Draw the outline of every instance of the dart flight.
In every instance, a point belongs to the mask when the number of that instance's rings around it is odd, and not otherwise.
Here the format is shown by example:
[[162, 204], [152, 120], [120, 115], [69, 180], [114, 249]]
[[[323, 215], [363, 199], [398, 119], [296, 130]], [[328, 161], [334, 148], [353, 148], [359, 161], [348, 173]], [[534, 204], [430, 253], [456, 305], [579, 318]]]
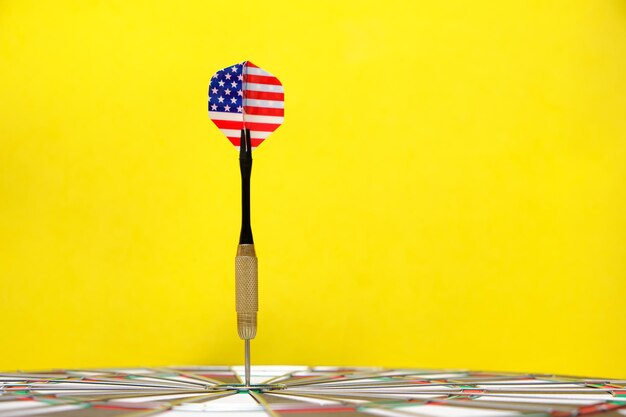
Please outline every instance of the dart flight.
[[258, 261], [256, 255], [250, 221], [250, 181], [252, 165], [252, 150], [258, 146], [274, 131], [281, 125], [284, 119], [284, 90], [279, 80], [271, 74], [248, 61], [244, 61], [218, 71], [213, 75], [209, 86], [208, 103], [209, 117], [234, 146], [239, 149], [239, 158], [242, 183], [242, 217], [240, 237], [235, 262], [237, 328], [239, 337], [245, 341], [245, 386], [250, 387], [250, 340], [256, 336], [258, 303]]
[[248, 61], [245, 61], [217, 71], [212, 77], [209, 88], [209, 101], [208, 105], [209, 117], [235, 147], [240, 147], [240, 131], [245, 128], [250, 130], [252, 150], [258, 146], [284, 122], [284, 90], [282, 85], [276, 77]]

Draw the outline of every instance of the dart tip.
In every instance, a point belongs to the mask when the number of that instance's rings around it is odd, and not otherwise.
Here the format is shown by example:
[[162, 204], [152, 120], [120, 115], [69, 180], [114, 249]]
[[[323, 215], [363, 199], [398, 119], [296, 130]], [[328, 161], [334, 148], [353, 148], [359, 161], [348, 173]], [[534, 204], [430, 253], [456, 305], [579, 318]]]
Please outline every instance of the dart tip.
[[250, 386], [250, 339], [245, 339], [245, 380], [244, 384], [246, 388]]

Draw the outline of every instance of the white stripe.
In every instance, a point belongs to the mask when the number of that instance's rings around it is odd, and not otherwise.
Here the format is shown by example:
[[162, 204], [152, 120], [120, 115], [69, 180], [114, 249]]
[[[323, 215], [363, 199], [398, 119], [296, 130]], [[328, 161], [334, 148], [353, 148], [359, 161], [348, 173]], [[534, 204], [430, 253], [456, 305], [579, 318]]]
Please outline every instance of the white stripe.
[[279, 92], [284, 93], [284, 89], [283, 89], [282, 85], [265, 84], [253, 83], [244, 83], [244, 87], [246, 90], [255, 91], [256, 91]]
[[[251, 130], [250, 135], [251, 139], [265, 139], [273, 132], [268, 132], [258, 131]], [[234, 137], [239, 138], [241, 134], [240, 130], [228, 129], [220, 129], [223, 134], [228, 137]]]
[[220, 120], [239, 121], [243, 122], [243, 114], [241, 113], [235, 113], [221, 112], [209, 111], [209, 117], [213, 120]]
[[247, 99], [246, 97], [244, 106], [260, 107], [275, 108], [284, 108], [284, 101], [280, 100], [267, 100], [251, 99]]
[[[246, 114], [245, 118], [247, 122], [257, 123], [272, 124], [282, 124], [284, 120], [284, 117], [272, 116], [250, 115]], [[242, 121], [243, 117], [241, 113], [214, 112], [213, 112], [211, 111], [209, 114], [210, 118], [216, 120], [221, 120]]]
[[260, 68], [258, 68], [246, 66], [246, 74], [255, 75], [274, 77], [273, 75], [266, 71]]

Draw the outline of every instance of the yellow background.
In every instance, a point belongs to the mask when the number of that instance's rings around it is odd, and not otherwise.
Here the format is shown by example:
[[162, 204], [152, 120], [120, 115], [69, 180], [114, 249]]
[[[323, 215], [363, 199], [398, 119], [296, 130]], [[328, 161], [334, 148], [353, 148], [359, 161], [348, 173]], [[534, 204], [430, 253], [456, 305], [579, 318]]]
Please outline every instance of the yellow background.
[[312, 2], [4, 1], [0, 10], [0, 369], [140, 365], [241, 363], [243, 346], [235, 331], [233, 261], [239, 230], [239, 178], [237, 153], [206, 116], [208, 78], [219, 68], [247, 59], [277, 75], [286, 87], [286, 123], [255, 152], [252, 187], [253, 228], [260, 258], [260, 331], [253, 345], [253, 362], [440, 367], [626, 376], [626, 3], [622, 1]]

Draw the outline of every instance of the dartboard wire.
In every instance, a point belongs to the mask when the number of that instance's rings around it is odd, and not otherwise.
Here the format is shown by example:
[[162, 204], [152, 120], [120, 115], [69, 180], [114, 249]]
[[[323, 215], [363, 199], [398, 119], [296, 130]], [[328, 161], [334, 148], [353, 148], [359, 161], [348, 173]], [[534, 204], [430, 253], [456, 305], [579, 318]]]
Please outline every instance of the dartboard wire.
[[378, 376], [379, 377], [381, 376], [375, 373], [369, 372], [367, 374], [363, 373], [358, 373], [359, 376], [355, 377], [349, 377], [349, 375], [354, 375], [357, 373], [350, 374], [345, 371], [328, 373], [318, 377], [307, 377], [304, 381], [285, 382], [284, 384], [289, 387], [305, 385], [321, 384], [323, 383], [336, 381], [338, 377], [344, 377], [341, 381], [352, 380], [356, 380], [365, 379]]
[[[402, 416], [410, 416], [433, 417], [429, 414], [424, 414], [417, 411], [410, 411], [402, 410], [403, 406], [411, 406], [414, 404], [401, 403], [404, 405], [399, 405], [396, 407], [392, 407], [386, 404], [375, 404], [365, 404], [358, 408], [360, 410], [371, 408], [380, 409], [400, 414]], [[537, 413], [526, 413], [519, 416], [521, 417], [550, 417], [549, 412], [541, 412]]]
[[[351, 372], [344, 369], [338, 371], [332, 372], [327, 371], [319, 372], [321, 375], [316, 375], [310, 376], [308, 375], [304, 376], [303, 380], [297, 380], [293, 382], [286, 382], [283, 384], [289, 386], [316, 384], [335, 381], [338, 377], [343, 378], [342, 381], [349, 380], [355, 380], [368, 378], [374, 375], [380, 375], [373, 371], [363, 371], [359, 372], [358, 370]], [[312, 368], [312, 372], [318, 373]]]
[[[171, 369], [176, 372], [178, 372], [181, 376], [201, 381], [205, 381], [210, 382], [216, 385], [224, 385], [224, 382], [212, 378], [206, 377], [195, 372], [191, 371], [179, 371], [174, 368], [162, 368], [165, 369]], [[237, 380], [241, 382], [241, 378], [237, 374], [231, 367], [228, 367], [223, 369], [233, 374], [237, 379]]]
[[[66, 410], [73, 410], [89, 408], [91, 404], [87, 402], [65, 399], [60, 399], [47, 397], [37, 398], [33, 396], [22, 396], [20, 400], [30, 400], [45, 404], [40, 408], [46, 410], [46, 413], [54, 413]], [[27, 410], [11, 410], [2, 412], [2, 417], [17, 417], [31, 415], [33, 410]], [[53, 411], [47, 411], [51, 408], [56, 409]]]
[[219, 385], [223, 384], [223, 383], [217, 380], [207, 377], [205, 377], [194, 372], [184, 371], [179, 373], [181, 374], [180, 375], [187, 378], [194, 379], [200, 381], [204, 381], [209, 382], [215, 385]]
[[422, 399], [408, 398], [401, 400], [395, 398], [383, 397], [379, 397], [375, 395], [364, 395], [365, 398], [384, 398], [384, 401], [370, 402], [365, 404], [361, 403], [352, 403], [341, 398], [341, 393], [337, 392], [338, 397], [330, 395], [318, 395], [312, 394], [300, 395], [277, 393], [279, 395], [286, 395], [296, 397], [300, 396], [330, 400], [355, 407], [356, 409], [369, 408], [378, 408], [387, 410], [406, 415], [411, 415], [416, 416], [415, 411], [409, 412], [399, 409], [404, 406], [426, 405], [430, 403], [441, 403], [453, 406], [476, 408], [499, 409], [505, 410], [526, 411], [530, 413], [524, 413], [524, 417], [532, 416], [534, 412], [540, 412], [542, 416], [548, 415], [551, 409], [546, 407], [528, 405], [522, 404], [518, 405], [508, 404], [486, 404], [485, 402], [477, 403], [465, 400], [465, 401], [454, 400], [455, 396], [450, 396], [450, 398]]
[[[151, 374], [135, 373], [128, 373], [110, 370], [105, 368], [86, 370], [80, 370], [78, 371], [96, 371], [103, 372], [104, 375], [116, 377], [133, 378], [133, 377], [138, 379], [145, 378], [158, 379], [166, 381], [170, 383], [181, 384], [188, 384], [195, 385], [195, 383], [187, 381], [172, 380], [168, 378], [164, 377], [155, 376]], [[208, 378], [193, 374], [193, 376], [189, 376], [190, 373], [180, 371], [173, 368], [163, 367], [156, 367], [154, 368], [140, 368], [140, 369], [158, 373], [173, 374], [199, 381], [196, 385], [201, 386], [205, 386], [209, 383], [215, 385], [221, 384], [221, 382]], [[103, 377], [98, 375], [92, 377]], [[85, 376], [86, 378], [90, 378], [90, 376]]]
[[280, 381], [280, 380], [289, 379], [289, 378], [294, 376], [295, 373], [300, 372], [312, 372], [311, 368], [309, 367], [304, 368], [306, 369], [297, 370], [295, 371], [293, 370], [281, 375], [275, 376], [263, 381], [262, 384], [267, 384], [276, 383]]
[[222, 398], [230, 396], [234, 394], [238, 394], [236, 390], [225, 390], [223, 391], [216, 391], [206, 395], [207, 396], [200, 396], [192, 398], [186, 401], [181, 401], [184, 399], [180, 399], [180, 401], [176, 401], [177, 404], [182, 403], [188, 404], [198, 402], [208, 398], [208, 400], [203, 402], [208, 402]]
[[[174, 385], [185, 385], [199, 387], [205, 387], [210, 383], [215, 385], [215, 383], [208, 381], [202, 381], [205, 383], [198, 382], [182, 381], [169, 378], [165, 376], [160, 376], [137, 374], [131, 374], [128, 378], [134, 378], [142, 380], [153, 379], [167, 382]], [[157, 373], [173, 374], [177, 376], [182, 376], [179, 372], [158, 368], [148, 368], [148, 369]]]
[[[531, 399], [536, 397], [531, 394], [539, 394], [539, 392], [530, 393], [528, 392], [519, 393], [513, 392], [504, 393], [498, 392], [482, 392], [478, 393], [474, 392], [450, 391], [435, 391], [431, 390], [427, 391], [387, 390], [382, 392], [374, 388], [366, 390], [355, 390], [343, 389], [335, 391], [338, 392], [353, 394], [367, 394], [371, 393], [375, 394], [416, 395], [454, 395], [462, 397], [467, 397], [480, 396], [498, 398], [510, 398]], [[308, 389], [304, 390], [298, 389], [289, 389], [289, 392], [294, 393], [326, 393], [333, 392], [333, 390], [325, 389]], [[547, 395], [542, 395], [541, 399], [563, 399], [565, 393], [561, 394]], [[574, 394], [577, 392], [569, 392], [569, 394]]]
[[[366, 404], [353, 402], [331, 396], [310, 394], [303, 395], [287, 393], [287, 392], [276, 393], [276, 395], [284, 395], [295, 398], [302, 397], [316, 399], [328, 400], [336, 402], [343, 406], [357, 411], [364, 408], [374, 408], [383, 409], [397, 413], [403, 416], [406, 415], [429, 417], [427, 415], [403, 412], [391, 407], [386, 407], [381, 403], [372, 403], [370, 402]], [[304, 408], [309, 408], [312, 410], [317, 410], [322, 411], [326, 408], [330, 408], [334, 407], [330, 405], [326, 406], [322, 406], [313, 404], [307, 404]], [[394, 404], [400, 404], [407, 405], [406, 401], [399, 402], [395, 400]]]
[[[506, 399], [507, 403], [516, 402], [520, 402], [519, 400], [529, 399], [531, 400], [537, 397], [531, 395], [521, 396], [490, 394], [470, 394], [448, 393], [444, 392], [440, 393], [431, 392], [432, 395], [439, 395], [454, 399], [462, 399], [466, 400], [482, 396], [495, 398]], [[372, 392], [352, 393], [348, 391], [341, 391], [338, 390], [332, 394], [340, 396], [342, 395], [351, 396], [375, 397], [381, 395], [390, 394], [396, 396], [406, 396], [412, 393], [400, 392], [396, 394], [387, 392], [383, 394]], [[318, 394], [329, 395], [329, 391], [325, 390], [321, 392], [308, 392], [304, 393], [292, 390], [289, 394], [294, 395], [313, 395]], [[553, 396], [551, 397], [542, 397], [542, 400], [562, 400], [564, 396]], [[439, 398], [437, 399], [431, 399], [426, 401], [434, 401], [447, 402], [450, 400], [443, 398]], [[599, 400], [595, 405], [600, 405], [605, 404], [603, 400]], [[581, 405], [580, 404], [573, 403], [575, 404], [569, 404], [570, 407], [576, 407]], [[625, 409], [626, 405], [624, 402], [620, 402]], [[413, 403], [419, 399], [411, 399]]]
[[542, 404], [523, 402], [499, 402], [475, 400], [469, 402], [466, 398], [462, 400], [451, 400], [447, 403], [456, 404], [465, 407], [487, 408], [504, 409], [511, 409], [523, 411], [527, 410], [530, 411], [536, 411], [550, 413], [557, 411], [570, 413], [571, 415], [578, 414], [581, 404]]
[[58, 392], [32, 392], [24, 391], [14, 394], [9, 393], [3, 395], [13, 395], [17, 397], [21, 396], [47, 398], [70, 399], [74, 399], [78, 401], [85, 401], [86, 398], [98, 400], [114, 400], [122, 398], [139, 398], [160, 395], [184, 395], [192, 393], [170, 392], [144, 392], [125, 390], [121, 390], [108, 393], [105, 393], [101, 391], [84, 391], [68, 391], [60, 393]]
[[[319, 395], [301, 395], [289, 394], [283, 391], [274, 393], [266, 392], [264, 394], [279, 396], [283, 395], [297, 399], [301, 397], [319, 399], [336, 402], [346, 407], [356, 410], [356, 404], [340, 399], [336, 399]], [[300, 400], [301, 404], [297, 405], [298, 409], [313, 410], [318, 411], [316, 410], [322, 411], [326, 408], [332, 408], [337, 406], [335, 405], [322, 405], [306, 402]], [[284, 412], [290, 409], [289, 408], [285, 408]]]
[[[328, 384], [337, 383], [337, 385], [344, 385], [345, 383], [341, 384], [335, 377], [340, 376], [346, 377], [340, 380], [342, 381], [355, 381], [372, 378], [388, 378], [405, 377], [409, 376], [414, 377], [406, 381], [419, 381], [428, 380], [428, 378], [423, 378], [423, 376], [430, 375], [437, 375], [433, 372], [419, 373], [407, 371], [403, 373], [391, 375], [381, 375], [379, 371], [374, 371], [350, 373], [344, 371], [330, 374], [331, 378], [327, 375], [316, 378], [310, 378], [302, 382], [284, 383], [288, 386], [293, 386], [317, 384]], [[456, 373], [468, 373], [465, 371], [457, 371]], [[418, 378], [417, 376], [422, 376], [422, 378]]]
[[[126, 403], [122, 401], [99, 401], [76, 399], [66, 397], [62, 399], [37, 396], [21, 396], [22, 399], [26, 398], [31, 400], [48, 403], [46, 409], [52, 407], [54, 408], [62, 406], [74, 406], [72, 409], [89, 408], [102, 408], [113, 407], [130, 411], [127, 413], [121, 414], [120, 417], [138, 417], [143, 416], [156, 415], [168, 410], [177, 405], [184, 403], [190, 403], [189, 398], [183, 398], [172, 400], [167, 400], [167, 404], [158, 405], [158, 401], [151, 403], [151, 407], [145, 407], [145, 404], [139, 403]], [[214, 398], [210, 398], [209, 401], [237, 393], [231, 389], [229, 392]], [[216, 393], [191, 398], [194, 400], [205, 399], [214, 395]], [[10, 411], [9, 414], [1, 413], [2, 417], [13, 417]], [[32, 410], [20, 410], [20, 412], [28, 413]], [[16, 417], [23, 414], [15, 414]]]
[[[62, 383], [80, 384], [103, 385], [132, 386], [139, 386], [148, 388], [163, 389], [174, 389], [178, 388], [183, 389], [188, 389], [184, 383], [178, 384], [174, 384], [168, 380], [168, 384], [164, 384], [143, 382], [135, 382], [136, 380], [130, 379], [123, 381], [116, 379], [103, 378], [95, 376], [75, 377], [75, 376], [60, 378], [21, 378], [13, 376], [15, 381], [21, 381], [25, 380], [30, 381], [36, 381], [32, 383], [48, 384], [52, 385]], [[0, 386], [21, 385], [29, 385], [22, 382], [5, 382], [8, 380], [0, 381]], [[132, 377], [136, 374], [123, 374], [122, 377]]]
[[[371, 374], [375, 378], [383, 378], [387, 380], [378, 382], [377, 381], [376, 385], [410, 384], [424, 386], [435, 386], [442, 385], [451, 386], [464, 385], [462, 386], [475, 385], [478, 383], [482, 384], [481, 380], [473, 380], [474, 383], [467, 382], [457, 379], [446, 379], [436, 378], [432, 379], [428, 378], [418, 377], [414, 374], [396, 375], [389, 375]], [[371, 385], [371, 382], [359, 383], [358, 380], [370, 378], [370, 376], [361, 376], [357, 378], [348, 378], [338, 381], [332, 381], [320, 383], [320, 385], [329, 386], [346, 386]], [[346, 383], [345, 380], [353, 380], [358, 381], [355, 383]], [[507, 381], [505, 377], [502, 381]], [[493, 383], [494, 385], [499, 383]]]
[[[447, 402], [450, 398], [454, 398], [456, 396], [443, 395], [433, 398], [417, 398], [409, 396], [406, 394], [397, 394], [393, 395], [375, 394], [345, 393], [337, 391], [329, 395], [328, 393], [321, 394], [317, 393], [304, 393], [282, 392], [277, 392], [276, 395], [284, 395], [296, 397], [307, 397], [324, 399], [349, 403], [351, 403], [341, 396], [349, 397], [378, 398], [384, 402], [377, 401], [375, 404], [406, 404], [409, 402], [412, 404], [426, 404], [433, 401], [440, 402]], [[358, 403], [361, 405], [368, 405], [366, 404]]]
[[265, 411], [272, 417], [280, 417], [280, 415], [276, 413], [262, 396], [252, 391], [249, 391], [248, 394], [263, 407], [264, 411]]
[[[457, 395], [452, 395], [447, 398], [437, 398], [423, 399], [409, 398], [402, 401], [385, 397], [383, 401], [377, 401], [376, 403], [364, 404], [365, 407], [371, 404], [377, 404], [384, 407], [393, 407], [408, 406], [410, 400], [410, 405], [419, 404], [426, 405], [430, 403], [439, 403], [454, 406], [475, 408], [496, 409], [512, 410], [526, 412], [537, 412], [548, 413], [552, 411], [554, 407], [524, 403], [502, 403], [483, 401], [470, 401], [466, 398], [459, 400]], [[567, 411], [571, 411], [572, 407], [568, 407]], [[382, 397], [372, 396], [375, 398], [380, 398]]]
[[[12, 383], [3, 385], [3, 388], [16, 389], [20, 387], [28, 387], [28, 389], [55, 390], [74, 390], [80, 388], [72, 387], [54, 386], [63, 383], [70, 383], [76, 385], [114, 385], [118, 387], [131, 387], [139, 389], [167, 390], [179, 390], [184, 391], [190, 389], [187, 387], [177, 387], [157, 386], [153, 386], [141, 384], [128, 384], [120, 383], [118, 384], [90, 382], [84, 381], [53, 381], [55, 382], [33, 383], [26, 384], [20, 383]], [[109, 390], [114, 390], [118, 388], [110, 388], [100, 387], [96, 388], [104, 391]]]
[[[202, 384], [191, 383], [179, 381], [174, 381], [163, 378], [155, 377], [147, 377], [136, 375], [126, 375], [124, 384], [133, 384], [139, 386], [145, 386], [156, 387], [188, 389], [190, 386], [197, 387], [206, 387], [206, 384], [202, 385]], [[96, 381], [88, 378], [88, 382], [91, 382], [106, 385], [119, 385], [123, 383], [116, 379], [100, 378]], [[146, 379], [148, 378], [166, 382], [166, 384], [160, 384], [154, 381], [151, 382]], [[66, 382], [73, 382], [71, 379]]]
[[[359, 387], [364, 388], [369, 387], [373, 387], [377, 388], [383, 386], [404, 386], [427, 387], [443, 386], [456, 387], [468, 387], [472, 386], [478, 389], [483, 389], [477, 385], [487, 385], [495, 387], [499, 387], [506, 384], [507, 389], [511, 389], [511, 385], [522, 387], [543, 387], [553, 385], [563, 385], [563, 382], [554, 381], [538, 382], [531, 383], [529, 382], [514, 382], [505, 384], [497, 383], [482, 382], [473, 384], [463, 383], [444, 382], [428, 383], [423, 383], [419, 380], [393, 380], [389, 381], [381, 381], [375, 384], [370, 382], [364, 383], [333, 383], [315, 384], [321, 387]], [[575, 384], [581, 386], [581, 390], [586, 384], [582, 381], [580, 381]], [[594, 393], [603, 388], [588, 388], [594, 390]], [[604, 389], [605, 390], [610, 391], [609, 387]], [[621, 387], [617, 387], [614, 389], [621, 389]], [[296, 387], [296, 385], [291, 385], [292, 387]], [[575, 387], [567, 387], [571, 389]]]
[[[119, 391], [114, 394], [103, 394], [91, 392], [83, 393], [75, 393], [61, 394], [57, 393], [53, 394], [32, 394], [33, 397], [48, 396], [52, 395], [56, 398], [65, 399], [75, 399], [79, 401], [121, 401], [125, 399], [141, 398], [159, 395], [180, 395], [180, 392], [170, 393], [156, 392], [149, 392]], [[218, 394], [218, 392], [206, 394], [208, 395], [213, 394]], [[199, 392], [195, 391], [192, 393], [196, 394]], [[184, 398], [190, 398], [189, 396]]]

